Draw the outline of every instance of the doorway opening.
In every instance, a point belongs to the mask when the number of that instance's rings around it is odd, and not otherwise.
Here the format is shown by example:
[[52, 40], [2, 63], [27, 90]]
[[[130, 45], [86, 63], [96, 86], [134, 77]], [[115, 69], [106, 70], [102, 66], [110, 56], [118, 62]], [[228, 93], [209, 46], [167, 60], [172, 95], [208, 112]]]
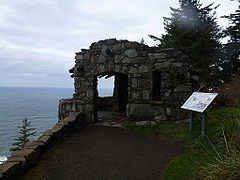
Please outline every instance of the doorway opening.
[[[119, 119], [115, 115], [120, 115], [121, 113], [121, 119], [123, 115], [126, 116], [126, 109], [128, 102], [128, 75], [120, 73], [114, 72], [105, 72], [107, 73], [102, 73], [96, 76], [97, 85], [96, 98], [95, 103], [96, 115], [95, 119], [98, 121], [104, 119], [105, 121], [107, 117], [102, 117], [103, 114], [107, 114], [110, 119], [110, 117], [112, 118]], [[111, 115], [114, 115], [114, 116], [115, 117], [111, 117]]]
[[114, 76], [111, 76], [103, 74], [104, 75], [99, 75], [97, 78], [97, 90], [98, 94], [97, 101], [97, 110], [104, 111], [112, 111], [113, 109], [113, 99], [114, 81]]

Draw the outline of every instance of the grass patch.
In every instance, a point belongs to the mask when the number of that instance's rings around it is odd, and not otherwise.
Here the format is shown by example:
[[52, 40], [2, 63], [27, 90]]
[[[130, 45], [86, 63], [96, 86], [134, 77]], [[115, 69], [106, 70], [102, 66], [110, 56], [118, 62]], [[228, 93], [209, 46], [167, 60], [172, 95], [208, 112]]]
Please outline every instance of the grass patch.
[[197, 163], [206, 157], [201, 153], [199, 152], [193, 152], [189, 151], [173, 159], [166, 168], [162, 176], [164, 179], [165, 180], [185, 180], [190, 178], [188, 177], [193, 177], [199, 169], [199, 164]]
[[188, 127], [186, 124], [182, 123], [177, 124], [165, 122], [160, 124], [154, 125], [137, 125], [129, 124], [125, 126], [125, 128], [139, 132], [140, 132], [150, 137], [158, 138], [163, 140], [166, 139], [171, 140], [175, 142], [185, 142], [192, 139], [192, 138], [193, 137], [189, 136]]
[[170, 140], [175, 142], [179, 142], [186, 148], [186, 152], [173, 159], [166, 168], [162, 176], [163, 180], [185, 180], [189, 179], [194, 180], [240, 180], [240, 108], [220, 108], [209, 111], [208, 135], [205, 139], [200, 137], [200, 120], [195, 120], [195, 129], [192, 135], [189, 134], [188, 129], [188, 124], [179, 123], [181, 124], [168, 123], [166, 122], [156, 125], [147, 125], [141, 126], [131, 125], [127, 125], [126, 128], [140, 132], [148, 136], [161, 139], [162, 140]]

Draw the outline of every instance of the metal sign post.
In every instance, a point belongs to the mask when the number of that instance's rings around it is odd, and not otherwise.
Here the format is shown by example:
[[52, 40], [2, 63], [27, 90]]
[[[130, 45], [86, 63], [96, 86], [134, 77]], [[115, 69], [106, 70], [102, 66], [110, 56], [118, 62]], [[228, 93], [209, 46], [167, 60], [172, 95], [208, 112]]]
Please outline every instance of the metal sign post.
[[189, 132], [192, 133], [194, 129], [193, 130], [194, 124], [194, 115], [193, 111], [190, 111], [189, 125]]
[[201, 136], [204, 137], [206, 136], [207, 132], [207, 125], [208, 121], [207, 114], [207, 110], [206, 110], [202, 113], [201, 114]]

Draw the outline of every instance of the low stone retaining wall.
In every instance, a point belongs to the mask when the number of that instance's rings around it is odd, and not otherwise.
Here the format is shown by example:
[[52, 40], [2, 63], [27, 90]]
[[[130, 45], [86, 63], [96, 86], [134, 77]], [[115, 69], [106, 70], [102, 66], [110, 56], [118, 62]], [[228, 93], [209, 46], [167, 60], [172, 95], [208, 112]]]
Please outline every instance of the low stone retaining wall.
[[80, 127], [83, 122], [84, 118], [83, 115], [77, 112], [71, 112], [68, 117], [65, 118], [60, 121], [54, 125], [52, 129], [46, 131], [35, 141], [31, 141], [27, 142], [23, 149], [11, 153], [10, 157], [2, 164], [0, 164], [0, 180], [10, 180], [17, 179], [22, 175], [30, 168], [36, 164], [40, 156], [47, 150], [55, 144], [57, 140], [72, 133]]

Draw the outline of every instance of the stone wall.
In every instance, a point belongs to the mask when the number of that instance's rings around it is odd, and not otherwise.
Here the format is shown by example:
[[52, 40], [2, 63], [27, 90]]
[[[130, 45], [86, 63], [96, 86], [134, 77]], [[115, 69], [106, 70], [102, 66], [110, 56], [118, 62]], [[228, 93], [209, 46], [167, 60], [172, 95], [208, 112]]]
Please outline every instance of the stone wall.
[[116, 111], [116, 109], [114, 109], [114, 101], [113, 97], [98, 97], [97, 108], [97, 110], [104, 111]]
[[69, 116], [70, 112], [77, 112], [77, 110], [73, 99], [71, 98], [72, 99], [68, 98], [70, 99], [60, 99], [59, 101], [58, 112], [59, 110], [58, 115], [58, 119], [60, 120], [65, 118]]
[[[96, 120], [97, 102], [97, 76], [99, 75], [120, 74], [127, 75], [128, 79], [127, 97], [128, 97], [126, 112], [130, 120], [140, 120], [153, 119], [157, 121], [168, 120], [177, 120], [186, 118], [184, 113], [180, 108], [183, 103], [191, 93], [191, 84], [189, 74], [189, 70], [188, 57], [173, 49], [161, 49], [134, 42], [130, 42], [126, 40], [107, 39], [94, 43], [92, 43], [89, 49], [83, 49], [79, 52], [76, 53], [75, 59], [76, 65], [69, 71], [74, 79], [75, 92], [73, 96], [71, 107], [67, 105], [70, 102], [60, 102], [60, 120], [62, 116], [62, 112], [73, 111], [84, 113], [89, 122], [93, 122]], [[154, 72], [159, 72], [161, 79], [157, 82], [161, 81], [160, 86], [158, 91], [160, 99], [155, 100], [153, 94], [154, 81], [153, 77]], [[68, 106], [69, 108], [63, 108]]]

